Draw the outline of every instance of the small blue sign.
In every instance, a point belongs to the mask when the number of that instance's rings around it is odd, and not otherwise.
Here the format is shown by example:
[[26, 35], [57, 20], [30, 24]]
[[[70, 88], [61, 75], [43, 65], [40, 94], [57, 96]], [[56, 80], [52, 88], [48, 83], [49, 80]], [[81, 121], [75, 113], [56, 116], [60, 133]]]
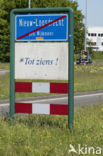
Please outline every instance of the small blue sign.
[[48, 41], [68, 41], [68, 21], [69, 15], [67, 14], [30, 14], [32, 15], [29, 14], [25, 15], [15, 15], [15, 41]]

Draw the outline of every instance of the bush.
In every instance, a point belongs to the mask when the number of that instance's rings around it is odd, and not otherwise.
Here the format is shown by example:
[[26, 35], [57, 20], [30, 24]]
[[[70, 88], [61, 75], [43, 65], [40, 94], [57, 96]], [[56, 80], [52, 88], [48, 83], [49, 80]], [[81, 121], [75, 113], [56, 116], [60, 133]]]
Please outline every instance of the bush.
[[76, 62], [76, 61], [80, 56], [80, 54], [74, 54], [74, 62]]
[[103, 53], [101, 52], [92, 52], [92, 59], [94, 60], [98, 60], [102, 61], [103, 59]]

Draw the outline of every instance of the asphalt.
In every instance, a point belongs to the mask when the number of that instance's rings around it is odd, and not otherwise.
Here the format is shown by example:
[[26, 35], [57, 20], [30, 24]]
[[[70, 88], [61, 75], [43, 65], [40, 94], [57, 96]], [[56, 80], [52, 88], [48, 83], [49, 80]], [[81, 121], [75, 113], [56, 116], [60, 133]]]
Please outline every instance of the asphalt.
[[3, 70], [0, 70], [0, 76], [5, 74], [9, 72], [9, 70], [7, 69]]
[[[82, 93], [75, 94], [74, 99], [74, 106], [78, 108], [81, 107], [89, 106], [89, 107], [95, 104], [95, 105], [98, 104], [103, 104], [103, 91], [101, 92], [90, 92], [89, 94], [89, 91], [87, 95], [87, 93], [84, 93], [80, 94]], [[36, 104], [38, 103], [43, 104], [41, 103], [49, 104], [47, 103], [52, 104], [68, 104], [68, 96], [63, 94], [62, 95], [44, 96], [44, 97], [42, 96], [33, 98], [17, 99], [16, 98], [16, 102], [32, 103], [36, 103]], [[9, 100], [1, 100], [0, 103], [0, 114], [3, 116], [9, 116]]]
[[[74, 106], [77, 107], [86, 106], [90, 106], [96, 104], [103, 104], [103, 90], [99, 91], [94, 91], [90, 92], [76, 93], [74, 96]], [[64, 94], [58, 95], [42, 96], [31, 98], [20, 99], [16, 99], [16, 102], [23, 102], [27, 103], [25, 102], [32, 103], [47, 103], [45, 104], [49, 103], [54, 104], [52, 103], [57, 104], [68, 104], [68, 96]], [[7, 116], [9, 113], [9, 100], [0, 100], [0, 114], [4, 115], [2, 116]], [[2, 75], [10, 71], [8, 70], [0, 70], [0, 75]]]

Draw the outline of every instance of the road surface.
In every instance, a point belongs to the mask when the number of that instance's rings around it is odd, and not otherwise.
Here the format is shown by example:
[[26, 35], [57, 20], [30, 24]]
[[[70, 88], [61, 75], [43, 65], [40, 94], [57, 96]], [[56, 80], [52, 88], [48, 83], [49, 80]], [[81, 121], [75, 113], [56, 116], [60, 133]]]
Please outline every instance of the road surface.
[[[96, 104], [103, 104], [103, 92], [94, 92], [90, 93], [84, 93], [80, 95], [80, 94], [74, 96], [74, 106], [77, 107], [86, 106], [90, 106]], [[41, 103], [49, 104], [47, 103], [52, 104], [67, 104], [68, 102], [68, 97], [65, 95], [60, 95], [62, 96], [58, 95], [60, 96], [53, 96], [45, 97], [41, 97], [31, 98], [23, 100], [24, 99], [17, 100], [17, 102], [23, 102], [27, 103], [25, 102], [32, 103], [38, 103], [43, 104]], [[4, 116], [8, 116], [9, 112], [9, 101], [0, 101], [0, 114], [2, 114]]]
[[[102, 103], [103, 105], [103, 91], [99, 92], [95, 92], [81, 93], [75, 95], [74, 98], [74, 105], [75, 107], [88, 106], [95, 104]], [[68, 99], [67, 95], [60, 95], [58, 96], [54, 96], [42, 97], [32, 98], [20, 100], [16, 100], [20, 102], [36, 103], [57, 104], [68, 104]], [[8, 99], [7, 101], [3, 100], [5, 101], [0, 101], [0, 114], [2, 114], [4, 116], [8, 116], [9, 112], [9, 103]], [[0, 75], [2, 75], [10, 71], [8, 70], [0, 70]]]
[[7, 69], [3, 70], [0, 70], [0, 76], [5, 74], [10, 71]]

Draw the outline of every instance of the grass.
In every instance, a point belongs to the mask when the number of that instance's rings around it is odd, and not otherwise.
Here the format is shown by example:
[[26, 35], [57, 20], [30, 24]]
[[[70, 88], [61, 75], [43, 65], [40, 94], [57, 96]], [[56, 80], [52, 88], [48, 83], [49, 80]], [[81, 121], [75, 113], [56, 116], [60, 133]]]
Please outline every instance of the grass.
[[83, 66], [85, 65], [81, 65], [79, 66], [75, 66], [75, 77], [74, 75], [75, 79], [75, 89], [74, 87], [75, 92], [81, 92], [92, 91], [103, 90], [103, 65], [91, 65]]
[[[99, 104], [87, 107], [86, 106], [79, 108], [75, 108], [74, 119], [74, 128], [72, 132], [68, 130], [68, 116], [60, 116], [38, 115], [27, 115], [29, 114], [21, 115], [15, 115], [15, 121], [11, 123], [9, 119], [0, 117], [0, 156], [76, 156], [76, 153], [69, 153], [69, 149], [70, 149], [69, 145], [72, 144], [78, 151], [78, 143], [83, 147], [87, 146], [88, 147], [101, 147], [102, 151], [101, 155], [103, 155], [103, 104]], [[98, 90], [103, 89], [103, 65], [99, 66], [89, 65], [91, 66], [75, 66], [75, 82], [74, 84], [75, 88], [75, 92]], [[7, 74], [0, 76], [0, 99], [9, 99], [9, 72]], [[23, 97], [38, 96], [38, 94], [22, 94], [24, 93], [16, 95], [16, 97]], [[86, 154], [88, 156], [93, 154]], [[96, 154], [92, 155], [96, 156]]]
[[[85, 66], [83, 65], [77, 65], [79, 66], [75, 66], [74, 79], [74, 89], [75, 93], [80, 92], [94, 91], [103, 90], [103, 65], [89, 65]], [[9, 98], [9, 73], [6, 74], [1, 76], [0, 77], [0, 100], [7, 99]], [[46, 94], [38, 93], [40, 94], [36, 93], [37, 94], [33, 93], [16, 93], [16, 98], [31, 97], [39, 96], [52, 95], [50, 94]], [[21, 80], [24, 81], [28, 81], [26, 80]], [[31, 81], [33, 80], [29, 80], [29, 82]], [[59, 82], [63, 82], [65, 81], [61, 81]], [[53, 80], [52, 82], [54, 82]]]
[[10, 64], [8, 63], [0, 63], [0, 70], [9, 69], [10, 67], [9, 68]]
[[92, 58], [94, 62], [103, 62], [103, 53], [99, 52], [92, 52]]
[[[103, 147], [103, 107], [102, 103], [91, 107], [87, 107], [77, 108], [76, 107], [75, 112], [74, 129], [71, 134], [68, 129], [67, 116], [59, 116], [37, 115], [17, 115], [15, 116], [15, 120], [13, 124], [10, 124], [10, 122], [8, 119], [4, 119], [0, 116], [0, 155], [3, 156], [56, 156], [76, 156], [76, 154], [70, 154], [69, 151], [70, 147], [68, 146], [71, 144], [75, 147], [76, 151], [79, 143], [83, 148], [86, 144], [89, 147], [93, 146], [94, 148], [99, 147]], [[95, 153], [94, 156], [96, 156]]]
[[1, 101], [3, 99], [8, 99], [9, 97], [9, 85], [10, 87], [9, 80], [9, 73], [6, 74], [1, 76], [0, 77], [0, 97]]

